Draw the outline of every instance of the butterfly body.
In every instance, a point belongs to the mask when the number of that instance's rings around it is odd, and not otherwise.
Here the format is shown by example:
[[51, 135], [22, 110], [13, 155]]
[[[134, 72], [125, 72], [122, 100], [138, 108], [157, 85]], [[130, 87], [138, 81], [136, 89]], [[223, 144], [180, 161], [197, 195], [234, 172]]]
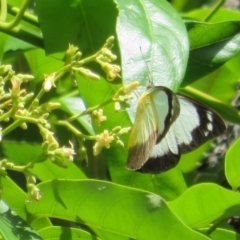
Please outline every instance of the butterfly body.
[[138, 102], [136, 117], [130, 136], [128, 145], [129, 153], [126, 167], [129, 169], [146, 173], [158, 173], [169, 170], [177, 164], [180, 158], [181, 154], [189, 152], [198, 147], [205, 142], [221, 134], [225, 131], [225, 124], [219, 115], [209, 108], [201, 103], [185, 96], [173, 93], [170, 89], [161, 86], [149, 87], [146, 92], [141, 95]]

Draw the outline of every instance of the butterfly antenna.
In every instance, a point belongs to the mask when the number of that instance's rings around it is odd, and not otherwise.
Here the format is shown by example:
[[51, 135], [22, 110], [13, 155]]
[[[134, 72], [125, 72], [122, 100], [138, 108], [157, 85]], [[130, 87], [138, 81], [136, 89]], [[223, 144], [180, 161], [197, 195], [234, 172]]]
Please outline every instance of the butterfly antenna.
[[141, 48], [140, 46], [140, 51], [142, 55], [142, 57], [144, 61], [146, 67], [148, 71], [148, 75], [149, 81], [147, 87], [148, 88], [155, 86], [154, 85], [153, 78], [151, 74], [150, 69], [145, 59], [144, 60], [144, 56]]

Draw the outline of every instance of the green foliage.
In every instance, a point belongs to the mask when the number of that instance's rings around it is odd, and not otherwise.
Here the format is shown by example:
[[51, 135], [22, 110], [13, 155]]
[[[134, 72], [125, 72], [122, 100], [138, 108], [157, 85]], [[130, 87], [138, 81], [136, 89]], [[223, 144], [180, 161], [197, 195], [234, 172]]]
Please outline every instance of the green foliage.
[[[29, 0], [15, 1], [1, 0], [0, 53], [2, 61], [0, 74], [1, 124], [0, 193], [2, 200], [0, 207], [1, 217], [0, 238], [5, 239], [136, 239], [140, 240], [163, 239], [240, 239], [240, 234], [228, 223], [233, 216], [240, 215], [240, 196], [238, 192], [240, 185], [239, 156], [239, 111], [238, 90], [240, 51], [240, 12], [226, 9], [226, 5], [219, 8], [223, 2], [205, 1], [176, 0], [168, 2], [164, 0], [146, 0], [142, 1], [106, 0], [99, 1], [87, 0], [37, 0], [35, 7]], [[179, 91], [199, 100], [219, 112], [228, 123], [229, 129], [226, 134], [190, 153], [182, 156], [179, 165], [164, 173], [153, 175], [129, 171], [125, 167], [127, 156], [126, 146], [137, 100], [135, 93], [129, 94], [140, 85], [136, 91], [142, 93], [149, 82], [151, 77], [155, 85], [163, 85], [175, 92]], [[202, 9], [203, 1], [209, 7]]]

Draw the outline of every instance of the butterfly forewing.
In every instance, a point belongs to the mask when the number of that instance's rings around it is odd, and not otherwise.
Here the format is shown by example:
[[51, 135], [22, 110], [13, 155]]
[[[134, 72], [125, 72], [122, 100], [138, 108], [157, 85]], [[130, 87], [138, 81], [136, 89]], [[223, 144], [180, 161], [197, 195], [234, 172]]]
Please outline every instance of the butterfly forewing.
[[130, 136], [128, 145], [129, 151], [127, 164], [127, 168], [134, 170], [139, 170], [148, 159], [156, 143], [160, 141], [164, 137], [168, 130], [171, 125], [177, 117], [179, 113], [179, 105], [178, 100], [175, 95], [168, 89], [164, 87], [152, 87], [140, 96], [138, 103], [136, 117]]

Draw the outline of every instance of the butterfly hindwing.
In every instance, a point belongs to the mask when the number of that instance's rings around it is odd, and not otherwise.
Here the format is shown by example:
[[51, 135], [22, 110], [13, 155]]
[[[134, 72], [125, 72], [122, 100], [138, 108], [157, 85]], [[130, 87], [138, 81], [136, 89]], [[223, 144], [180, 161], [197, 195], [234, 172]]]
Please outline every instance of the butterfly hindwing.
[[167, 88], [163, 87], [152, 87], [140, 96], [138, 103], [136, 117], [130, 136], [128, 145], [129, 151], [127, 164], [127, 168], [133, 170], [137, 170], [141, 168], [148, 159], [151, 154], [156, 143], [160, 141], [164, 137], [172, 123], [174, 122], [177, 117], [179, 113], [179, 103], [177, 98], [174, 93]]
[[218, 136], [224, 132], [226, 128], [225, 124], [221, 117], [215, 112], [203, 104], [190, 98], [181, 95], [177, 95], [180, 105], [180, 113], [176, 121], [172, 125], [165, 137], [158, 144], [154, 146], [153, 150], [148, 160], [138, 171], [142, 172], [153, 173], [159, 173], [170, 169], [175, 166], [178, 162], [182, 153], [186, 153], [191, 151], [195, 149], [201, 145], [205, 142], [213, 138]]
[[[182, 128], [187, 125], [191, 126], [190, 137], [187, 141], [183, 142], [180, 137], [177, 136], [180, 147], [181, 153], [186, 153], [191, 151], [195, 149], [207, 141], [220, 135], [226, 130], [226, 126], [224, 122], [220, 116], [216, 112], [205, 105], [197, 101], [182, 95], [177, 95], [180, 102], [181, 108], [181, 112], [179, 120], [177, 123], [176, 129]], [[186, 133], [188, 128], [184, 128]]]

